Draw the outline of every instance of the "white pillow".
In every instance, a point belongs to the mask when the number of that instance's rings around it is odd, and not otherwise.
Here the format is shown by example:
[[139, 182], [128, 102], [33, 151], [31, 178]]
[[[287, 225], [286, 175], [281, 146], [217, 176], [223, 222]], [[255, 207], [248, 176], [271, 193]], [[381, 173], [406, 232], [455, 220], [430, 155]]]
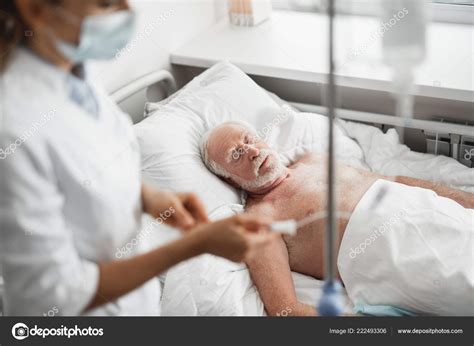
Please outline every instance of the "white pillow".
[[281, 109], [265, 91], [249, 78], [246, 74], [230, 63], [223, 62], [217, 64], [194, 79], [170, 99], [156, 107], [154, 112], [141, 122], [135, 125], [136, 133], [141, 147], [143, 177], [145, 181], [173, 191], [194, 191], [200, 196], [209, 212], [223, 205], [241, 203], [239, 192], [222, 181], [207, 170], [200, 157], [199, 142], [202, 135], [206, 130], [226, 121], [239, 119], [247, 121], [260, 130], [272, 121]]
[[[200, 157], [199, 142], [203, 133], [221, 123], [230, 120], [244, 120], [253, 125], [259, 134], [267, 143], [281, 154], [283, 161], [287, 164], [305, 151], [322, 152], [327, 149], [327, 117], [318, 114], [298, 113], [286, 106], [281, 107], [268, 92], [259, 86], [238, 68], [227, 62], [221, 62], [199, 75], [173, 96], [164, 101], [147, 107], [152, 113], [141, 122], [135, 125], [136, 133], [141, 147], [143, 179], [162, 188], [177, 191], [192, 191], [197, 193], [204, 202], [209, 213], [224, 206], [241, 203], [240, 193], [207, 170]], [[363, 157], [360, 147], [337, 126], [336, 131], [338, 158], [361, 162]]]

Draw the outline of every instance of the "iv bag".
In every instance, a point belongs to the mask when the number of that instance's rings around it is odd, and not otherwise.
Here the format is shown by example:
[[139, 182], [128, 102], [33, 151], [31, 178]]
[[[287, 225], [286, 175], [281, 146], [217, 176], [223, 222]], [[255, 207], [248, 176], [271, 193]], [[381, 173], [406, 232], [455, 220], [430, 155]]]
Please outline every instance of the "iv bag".
[[426, 46], [427, 3], [427, 0], [385, 0], [381, 1], [383, 40], [383, 59], [385, 64], [397, 70], [402, 69], [413, 68], [423, 62], [425, 58]]

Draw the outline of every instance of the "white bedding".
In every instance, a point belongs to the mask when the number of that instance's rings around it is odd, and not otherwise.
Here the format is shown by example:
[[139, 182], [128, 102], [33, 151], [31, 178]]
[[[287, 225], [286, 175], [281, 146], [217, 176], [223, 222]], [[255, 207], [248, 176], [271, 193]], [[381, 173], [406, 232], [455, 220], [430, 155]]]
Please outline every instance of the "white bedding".
[[399, 143], [398, 135], [394, 129], [391, 129], [385, 134], [377, 128], [357, 123], [343, 121], [343, 127], [349, 136], [357, 141], [364, 153], [364, 159], [368, 166], [374, 171], [387, 175], [402, 175], [436, 182], [440, 182], [458, 189], [474, 193], [474, 169], [467, 168], [454, 159], [440, 155], [438, 156], [411, 151], [408, 147]]
[[[148, 105], [149, 117], [135, 126], [142, 153], [143, 175], [147, 181], [172, 190], [191, 190], [199, 194], [204, 201], [212, 219], [217, 219], [238, 212], [242, 209], [240, 193], [208, 172], [200, 159], [198, 144], [200, 136], [206, 129], [226, 120], [243, 119], [253, 124], [280, 153], [287, 163], [304, 151], [325, 151], [327, 139], [327, 119], [322, 115], [306, 113], [296, 113], [276, 102], [270, 95], [234, 66], [228, 63], [220, 63], [198, 76], [177, 94], [164, 103]], [[204, 255], [176, 266], [167, 273], [162, 302], [163, 315], [218, 316], [265, 315], [263, 305], [244, 265], [237, 264], [209, 255]], [[437, 181], [470, 191], [474, 191], [474, 171], [448, 158], [416, 153], [399, 144], [395, 133], [391, 130], [385, 134], [371, 126], [340, 121], [337, 127], [338, 158], [356, 166], [390, 175], [405, 175]], [[309, 304], [315, 304], [320, 293], [321, 281], [299, 274], [292, 273], [299, 299]], [[351, 311], [351, 303], [347, 300], [346, 312]], [[268, 124], [275, 124], [267, 132]]]
[[[464, 208], [453, 200], [438, 195], [430, 190], [413, 187], [381, 179], [376, 181], [364, 195], [352, 214], [339, 249], [338, 268], [350, 299], [356, 306], [356, 310], [366, 313], [433, 315], [450, 316], [474, 316], [474, 277], [473, 268], [474, 238], [474, 209]], [[381, 191], [385, 191], [384, 198], [379, 199]]]

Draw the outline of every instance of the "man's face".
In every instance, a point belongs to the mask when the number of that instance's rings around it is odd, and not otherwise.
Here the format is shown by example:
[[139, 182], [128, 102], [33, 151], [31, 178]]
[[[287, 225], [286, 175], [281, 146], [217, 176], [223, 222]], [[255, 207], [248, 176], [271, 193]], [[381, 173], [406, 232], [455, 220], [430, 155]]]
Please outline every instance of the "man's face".
[[231, 176], [231, 180], [245, 190], [253, 192], [269, 186], [284, 174], [285, 168], [280, 161], [276, 153], [263, 141], [254, 133], [241, 126], [234, 124], [220, 126], [212, 132], [209, 138], [208, 152], [209, 158], [215, 162], [227, 172]]

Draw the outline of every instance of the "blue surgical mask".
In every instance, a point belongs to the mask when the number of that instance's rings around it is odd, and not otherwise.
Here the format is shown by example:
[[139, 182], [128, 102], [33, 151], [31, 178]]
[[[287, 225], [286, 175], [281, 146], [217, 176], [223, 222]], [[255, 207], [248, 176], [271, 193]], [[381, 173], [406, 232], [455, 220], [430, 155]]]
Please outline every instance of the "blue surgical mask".
[[[88, 16], [84, 18], [81, 25], [79, 45], [75, 45], [56, 38], [56, 46], [60, 53], [70, 61], [74, 63], [82, 63], [87, 60], [91, 59], [104, 60], [112, 59], [118, 52], [124, 48], [134, 35], [136, 20], [136, 13], [130, 10], [124, 10], [108, 14]], [[71, 13], [67, 16], [71, 18]]]

